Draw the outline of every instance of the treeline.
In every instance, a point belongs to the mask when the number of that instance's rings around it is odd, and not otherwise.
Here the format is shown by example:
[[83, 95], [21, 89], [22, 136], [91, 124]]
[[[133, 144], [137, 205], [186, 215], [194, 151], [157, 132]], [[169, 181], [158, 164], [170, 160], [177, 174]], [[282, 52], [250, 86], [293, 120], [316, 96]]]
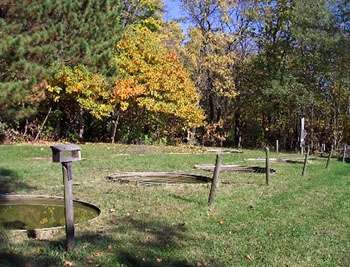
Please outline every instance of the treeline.
[[55, 0], [16, 1], [4, 0], [0, 7], [0, 140], [10, 141], [43, 139], [77, 141], [139, 143], [162, 143], [195, 142], [207, 145], [226, 145], [253, 147], [272, 145], [279, 139], [280, 148], [287, 150], [298, 150], [300, 137], [300, 118], [305, 117], [306, 141], [314, 151], [323, 143], [336, 146], [349, 141], [350, 129], [350, 5], [347, 0], [331, 1], [322, 0], [240, 1], [182, 0], [182, 7], [191, 26], [185, 35], [177, 21], [163, 22], [164, 6], [160, 0], [84, 0], [61, 1]]

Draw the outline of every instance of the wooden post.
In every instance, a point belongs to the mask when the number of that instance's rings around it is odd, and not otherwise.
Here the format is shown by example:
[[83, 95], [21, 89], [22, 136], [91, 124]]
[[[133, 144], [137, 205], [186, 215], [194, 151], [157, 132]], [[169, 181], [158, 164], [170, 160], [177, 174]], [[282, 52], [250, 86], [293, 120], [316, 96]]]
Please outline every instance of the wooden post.
[[65, 213], [65, 218], [66, 240], [66, 247], [68, 251], [74, 248], [75, 244], [74, 233], [74, 216], [73, 207], [72, 186], [72, 178], [71, 163], [73, 162], [62, 162], [63, 177], [64, 187], [64, 191]]
[[305, 126], [305, 119], [303, 116], [301, 119], [301, 126], [300, 139], [300, 143], [301, 153], [303, 156], [304, 152], [305, 141], [306, 133], [304, 128]]
[[346, 154], [347, 144], [344, 144], [343, 151], [343, 153], [342, 162], [345, 163]]
[[304, 176], [304, 174], [305, 174], [308, 161], [309, 153], [309, 146], [307, 146], [307, 152], [305, 156], [303, 169], [302, 172], [302, 176]]
[[220, 170], [221, 160], [221, 154], [217, 154], [216, 161], [215, 169], [214, 171], [211, 188], [208, 203], [209, 203], [209, 207], [212, 207], [214, 201], [216, 188], [218, 183]]
[[279, 153], [279, 140], [276, 140], [276, 153]]
[[270, 169], [269, 154], [269, 148], [267, 147], [265, 148], [266, 152], [266, 185], [269, 185], [270, 175]]
[[330, 167], [329, 166], [330, 160], [332, 156], [333, 150], [333, 146], [331, 146], [331, 150], [330, 150], [326, 165], [326, 168]]

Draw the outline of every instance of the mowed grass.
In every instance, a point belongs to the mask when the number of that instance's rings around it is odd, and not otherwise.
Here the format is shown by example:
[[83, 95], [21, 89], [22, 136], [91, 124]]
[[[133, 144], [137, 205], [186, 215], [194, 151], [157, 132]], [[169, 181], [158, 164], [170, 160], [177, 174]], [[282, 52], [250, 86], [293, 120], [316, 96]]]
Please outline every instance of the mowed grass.
[[[217, 191], [214, 207], [210, 210], [207, 204], [210, 185], [201, 184], [149, 186], [121, 184], [107, 180], [107, 175], [121, 171], [181, 171], [212, 176], [212, 173], [193, 169], [194, 164], [214, 164], [216, 155], [198, 147], [132, 146], [101, 144], [81, 145], [83, 161], [73, 163], [74, 198], [93, 203], [101, 207], [102, 213], [93, 223], [80, 225], [76, 230], [76, 249], [67, 253], [64, 248], [65, 235], [61, 233], [52, 240], [39, 240], [31, 239], [16, 243], [4, 238], [0, 243], [0, 266], [183, 266], [350, 266], [350, 165], [333, 158], [329, 169], [325, 169], [326, 160], [312, 157], [305, 176], [301, 176], [302, 164], [283, 164], [271, 162], [271, 167], [277, 169], [277, 174], [271, 175], [271, 186], [265, 186], [265, 174], [225, 172], [220, 173], [221, 184]], [[0, 193], [63, 196], [61, 165], [52, 163], [50, 146], [13, 145], [0, 147]], [[263, 162], [258, 163], [246, 162], [246, 158], [264, 158], [264, 151], [245, 150], [242, 154], [223, 154], [223, 164], [240, 164], [264, 166]], [[290, 158], [300, 158], [299, 154], [271, 154], [271, 157]]]

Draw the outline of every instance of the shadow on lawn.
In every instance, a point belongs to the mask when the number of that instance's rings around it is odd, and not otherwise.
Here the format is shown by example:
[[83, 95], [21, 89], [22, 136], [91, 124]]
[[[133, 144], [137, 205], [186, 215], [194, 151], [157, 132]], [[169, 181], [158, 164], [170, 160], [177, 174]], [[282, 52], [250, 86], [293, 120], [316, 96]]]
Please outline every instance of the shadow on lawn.
[[[179, 224], [170, 225], [161, 221], [143, 220], [127, 217], [118, 219], [109, 222], [110, 226], [108, 232], [90, 233], [91, 232], [82, 233], [76, 236], [76, 248], [71, 252], [66, 252], [64, 247], [65, 239], [57, 241], [31, 240], [26, 242], [22, 247], [22, 251], [10, 246], [8, 251], [1, 251], [0, 245], [0, 266], [61, 266], [65, 264], [69, 266], [70, 262], [75, 266], [117, 266], [121, 265], [128, 266], [181, 266], [185, 267], [190, 266], [194, 266], [196, 262], [190, 262], [181, 256], [181, 251], [189, 248], [184, 247], [184, 242], [191, 240], [187, 232], [185, 225]], [[111, 233], [116, 233], [119, 237], [112, 236]], [[40, 253], [36, 252], [40, 249]]]
[[[350, 158], [345, 158], [345, 163], [350, 163]], [[342, 162], [343, 161], [342, 157], [338, 157], [340, 158], [337, 158], [337, 160]]]
[[49, 257], [47, 259], [46, 257], [40, 258], [33, 260], [33, 256], [24, 255], [8, 250], [9, 251], [0, 252], [0, 266], [16, 267], [20, 266], [31, 267], [37, 266], [46, 267], [58, 266], [62, 266], [57, 259], [53, 259]]
[[90, 263], [95, 261], [99, 264], [103, 263], [103, 257], [93, 257], [94, 253], [96, 255], [100, 252], [106, 252], [110, 254], [109, 259], [112, 267], [118, 264], [122, 264], [126, 266], [185, 266], [194, 266], [187, 261], [176, 256], [176, 252], [185, 249], [181, 244], [189, 240], [185, 226], [179, 224], [171, 225], [163, 222], [137, 219], [130, 217], [126, 217], [109, 222], [117, 227], [111, 230], [122, 235], [127, 234], [126, 238], [115, 239], [106, 234], [86, 234], [77, 238], [77, 242], [78, 246], [91, 245], [92, 250], [91, 255], [85, 259], [80, 259], [81, 262]]
[[34, 189], [31, 186], [23, 182], [19, 181], [19, 177], [16, 172], [13, 171], [8, 169], [2, 168], [0, 168], [0, 194], [9, 193], [15, 192], [16, 190], [21, 189]]
[[[206, 202], [204, 202], [200, 200], [194, 198], [188, 197], [179, 196], [179, 195], [173, 193], [169, 193], [169, 197], [173, 198], [174, 199], [178, 200], [182, 202], [185, 202], [195, 204], [201, 206], [206, 205]], [[209, 196], [209, 193], [208, 194]]]

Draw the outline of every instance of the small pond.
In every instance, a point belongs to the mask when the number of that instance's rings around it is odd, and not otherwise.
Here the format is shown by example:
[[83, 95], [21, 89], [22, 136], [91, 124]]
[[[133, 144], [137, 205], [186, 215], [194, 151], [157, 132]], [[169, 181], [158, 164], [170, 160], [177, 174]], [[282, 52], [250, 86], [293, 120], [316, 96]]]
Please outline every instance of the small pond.
[[[65, 226], [64, 200], [63, 198], [55, 197], [32, 196], [0, 195], [0, 230], [18, 230], [39, 229], [57, 227]], [[96, 217], [100, 214], [100, 209], [91, 204], [80, 201], [73, 201], [74, 209], [74, 224], [88, 221]]]

